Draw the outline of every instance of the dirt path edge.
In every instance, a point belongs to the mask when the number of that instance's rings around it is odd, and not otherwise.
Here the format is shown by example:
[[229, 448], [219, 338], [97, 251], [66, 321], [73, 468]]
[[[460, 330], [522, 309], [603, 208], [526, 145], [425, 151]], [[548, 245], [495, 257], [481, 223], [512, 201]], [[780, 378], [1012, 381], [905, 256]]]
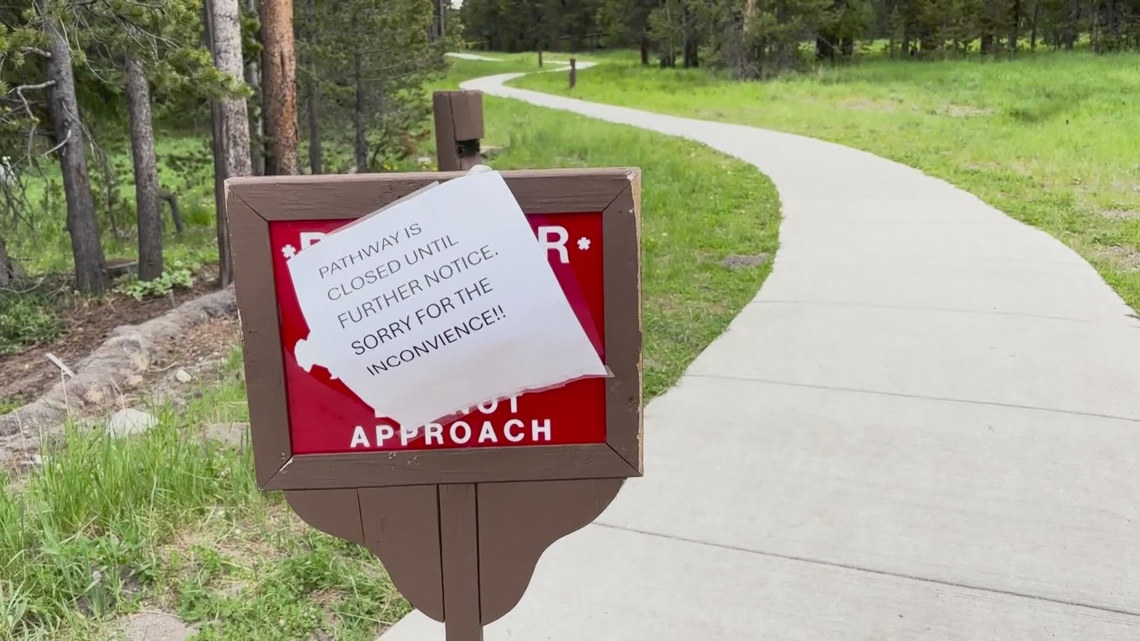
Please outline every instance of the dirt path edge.
[[89, 414], [106, 408], [149, 369], [157, 347], [180, 336], [199, 324], [219, 317], [235, 317], [237, 313], [236, 299], [232, 287], [188, 301], [164, 314], [139, 325], [126, 325], [116, 328], [110, 337], [74, 367], [75, 376], [54, 386], [39, 399], [0, 416], [0, 438], [26, 438], [51, 432], [72, 416]]

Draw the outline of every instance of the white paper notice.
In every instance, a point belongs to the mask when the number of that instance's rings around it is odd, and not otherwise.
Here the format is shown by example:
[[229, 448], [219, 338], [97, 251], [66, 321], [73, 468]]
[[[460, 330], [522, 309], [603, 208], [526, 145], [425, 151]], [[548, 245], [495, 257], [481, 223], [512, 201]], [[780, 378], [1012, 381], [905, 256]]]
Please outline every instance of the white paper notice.
[[443, 419], [475, 404], [520, 393], [554, 387], [582, 378], [606, 375], [606, 369], [576, 317], [522, 211], [499, 172], [483, 172], [445, 182], [334, 233], [295, 254], [287, 263], [310, 335], [295, 347], [298, 362], [308, 370], [313, 364], [324, 367], [374, 410], [377, 417], [389, 417], [406, 430]]

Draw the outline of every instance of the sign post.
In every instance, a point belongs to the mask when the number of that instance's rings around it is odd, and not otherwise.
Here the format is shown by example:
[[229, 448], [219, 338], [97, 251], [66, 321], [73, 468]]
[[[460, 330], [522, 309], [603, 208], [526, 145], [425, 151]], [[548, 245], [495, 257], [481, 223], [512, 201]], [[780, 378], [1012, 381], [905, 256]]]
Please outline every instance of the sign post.
[[[423, 425], [405, 426], [393, 423], [319, 363], [328, 359], [327, 349], [312, 355], [297, 347], [310, 335], [288, 264], [292, 256], [340, 229], [402, 200], [434, 184], [463, 177], [460, 173], [384, 174], [232, 178], [226, 181], [226, 210], [234, 257], [256, 474], [261, 490], [282, 490], [291, 508], [312, 527], [367, 547], [381, 559], [398, 590], [421, 612], [444, 624], [448, 641], [479, 641], [483, 627], [508, 613], [522, 597], [539, 557], [551, 543], [593, 521], [615, 497], [625, 479], [642, 475], [639, 171], [634, 168], [503, 172], [502, 177], [522, 212], [574, 316], [609, 375], [581, 378], [561, 386], [484, 401]], [[412, 243], [400, 247], [396, 237], [383, 260], [394, 261], [384, 273], [393, 292], [414, 290], [412, 269], [398, 270], [418, 255]], [[493, 374], [498, 364], [493, 357], [461, 371], [438, 371], [436, 384]], [[400, 323], [380, 312], [359, 322], [362, 330], [383, 338]], [[454, 280], [457, 295], [472, 284]], [[422, 227], [429, 227], [433, 212], [426, 212]], [[382, 387], [363, 395], [384, 397]]]

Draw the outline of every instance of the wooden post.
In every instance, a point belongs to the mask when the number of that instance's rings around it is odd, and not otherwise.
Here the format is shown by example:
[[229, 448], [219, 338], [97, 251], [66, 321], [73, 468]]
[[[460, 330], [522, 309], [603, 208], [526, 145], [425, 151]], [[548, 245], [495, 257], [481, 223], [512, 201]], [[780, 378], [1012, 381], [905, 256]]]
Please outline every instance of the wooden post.
[[576, 84], [576, 59], [572, 57], [569, 62], [570, 62], [569, 79], [569, 87], [572, 91]]
[[484, 135], [482, 93], [477, 91], [436, 91], [433, 96], [433, 101], [438, 171], [466, 171], [481, 163], [480, 140]]
[[441, 561], [443, 580], [443, 604], [446, 641], [483, 641], [483, 625], [481, 611], [479, 551], [477, 505], [477, 484], [446, 484], [438, 486], [439, 498]]

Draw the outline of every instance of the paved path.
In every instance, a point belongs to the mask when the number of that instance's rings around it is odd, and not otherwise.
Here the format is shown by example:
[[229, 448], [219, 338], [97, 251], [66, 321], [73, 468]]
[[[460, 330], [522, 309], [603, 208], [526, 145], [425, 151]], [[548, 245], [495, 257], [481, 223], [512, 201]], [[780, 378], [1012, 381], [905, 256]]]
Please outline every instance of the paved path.
[[[805, 641], [992, 640], [1136, 641], [1140, 631], [1140, 323], [1090, 266], [1055, 239], [1012, 220], [969, 194], [907, 167], [838, 145], [752, 128], [657, 115], [502, 87], [507, 75], [467, 82], [466, 88], [697, 140], [753, 164], [776, 182], [785, 214], [774, 270], [758, 295], [689, 369], [679, 385], [647, 406], [645, 478], [630, 482], [597, 523], [555, 544], [541, 560], [529, 592], [514, 611], [487, 629], [488, 640], [692, 641], [801, 640]], [[386, 641], [442, 640], [442, 626], [414, 613], [382, 638]]]

